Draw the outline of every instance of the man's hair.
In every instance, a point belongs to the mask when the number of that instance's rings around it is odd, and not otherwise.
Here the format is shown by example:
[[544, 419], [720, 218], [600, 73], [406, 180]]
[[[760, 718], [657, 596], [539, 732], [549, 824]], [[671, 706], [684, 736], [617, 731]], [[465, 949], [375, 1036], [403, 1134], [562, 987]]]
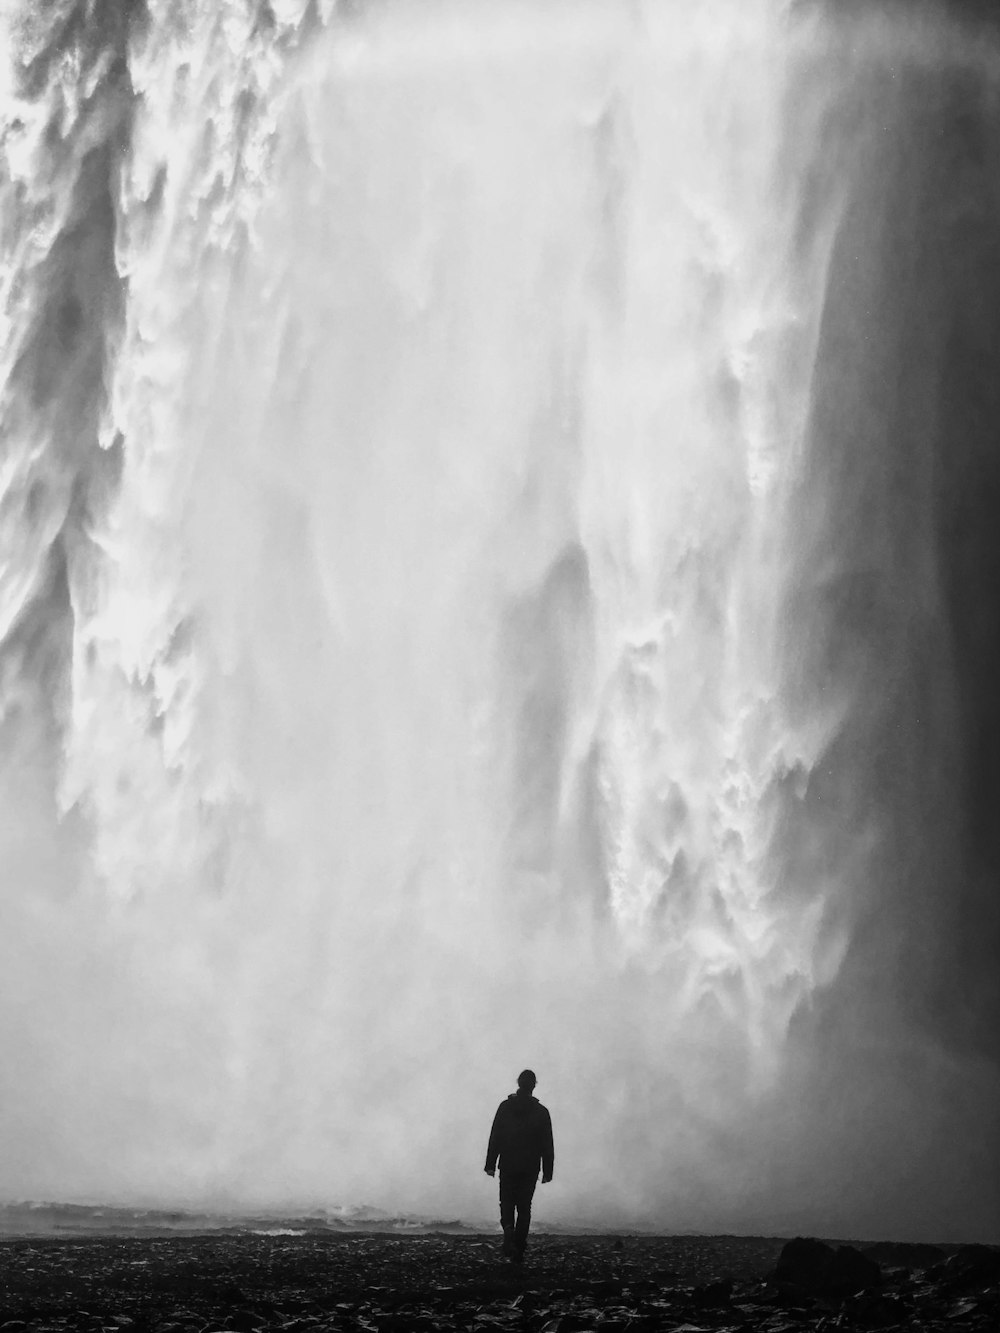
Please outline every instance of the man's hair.
[[533, 1071], [529, 1069], [525, 1069], [518, 1075], [517, 1082], [519, 1088], [530, 1093], [534, 1088], [537, 1081], [536, 1077]]

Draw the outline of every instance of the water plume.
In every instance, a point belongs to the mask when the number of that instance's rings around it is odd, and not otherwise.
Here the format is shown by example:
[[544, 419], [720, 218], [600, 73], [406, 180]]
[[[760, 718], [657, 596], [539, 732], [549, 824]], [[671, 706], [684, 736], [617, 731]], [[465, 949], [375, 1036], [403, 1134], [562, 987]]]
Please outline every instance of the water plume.
[[3, 760], [4, 1181], [13, 1195], [257, 1205], [359, 1203], [475, 1218], [493, 1210], [480, 1162], [493, 1105], [519, 1067], [533, 1066], [556, 1123], [558, 1176], [543, 1198], [552, 1218], [686, 1227], [996, 1238], [996, 1051], [990, 1036], [996, 857], [968, 784], [995, 765], [995, 728], [970, 759], [988, 677], [967, 653], [984, 603], [955, 589], [969, 536], [978, 573], [994, 566], [970, 476], [996, 477], [978, 418], [957, 443], [958, 401], [997, 419], [985, 366], [997, 330], [982, 292], [1000, 288], [987, 234], [997, 215], [997, 49], [934, 9], [905, 29], [890, 9], [866, 19], [773, 4], [257, 4], [236, 0], [209, 9], [151, 0], [140, 15], [98, 23], [85, 3], [10, 21], [16, 58], [4, 138], [5, 452], [0, 572]]

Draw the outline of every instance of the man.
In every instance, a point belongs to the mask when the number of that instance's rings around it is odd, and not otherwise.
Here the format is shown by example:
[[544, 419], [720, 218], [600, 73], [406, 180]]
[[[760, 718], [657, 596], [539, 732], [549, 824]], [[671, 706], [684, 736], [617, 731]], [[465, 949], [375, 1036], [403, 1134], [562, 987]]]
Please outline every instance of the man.
[[530, 1224], [532, 1200], [541, 1166], [543, 1184], [552, 1181], [554, 1161], [553, 1137], [550, 1114], [532, 1094], [537, 1080], [532, 1070], [523, 1070], [517, 1079], [518, 1091], [506, 1098], [497, 1109], [489, 1139], [485, 1172], [492, 1177], [499, 1159], [500, 1173], [499, 1195], [501, 1222], [504, 1234], [502, 1253], [519, 1263], [523, 1261]]

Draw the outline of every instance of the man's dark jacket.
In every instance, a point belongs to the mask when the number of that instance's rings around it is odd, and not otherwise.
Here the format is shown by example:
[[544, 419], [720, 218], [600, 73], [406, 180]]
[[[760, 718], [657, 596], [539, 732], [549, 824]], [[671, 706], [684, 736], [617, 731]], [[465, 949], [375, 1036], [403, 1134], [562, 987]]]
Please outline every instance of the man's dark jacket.
[[491, 1130], [487, 1152], [486, 1169], [492, 1173], [498, 1161], [502, 1172], [537, 1176], [540, 1165], [545, 1179], [551, 1179], [554, 1165], [554, 1148], [550, 1113], [532, 1095], [520, 1091], [507, 1097], [498, 1107]]

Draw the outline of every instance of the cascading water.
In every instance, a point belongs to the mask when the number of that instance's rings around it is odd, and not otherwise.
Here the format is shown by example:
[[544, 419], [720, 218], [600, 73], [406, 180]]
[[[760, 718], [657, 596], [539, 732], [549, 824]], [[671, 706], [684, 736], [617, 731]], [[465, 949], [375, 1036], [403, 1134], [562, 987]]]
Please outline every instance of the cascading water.
[[997, 49], [941, 15], [842, 21], [774, 3], [321, 4], [149, 0], [141, 10], [70, 1], [11, 15], [4, 138], [3, 444], [0, 543], [2, 1190], [9, 1196], [289, 1203], [369, 1202], [423, 1213], [490, 1214], [480, 1165], [490, 1113], [517, 1069], [532, 1064], [556, 1123], [559, 1176], [543, 1197], [550, 1218], [984, 1238], [997, 1229], [993, 959], [996, 850], [965, 799], [998, 739], [970, 701], [995, 644], [954, 588], [962, 560], [995, 569], [967, 509], [981, 478], [999, 476], [982, 424], [953, 449], [956, 344], [983, 420], [1000, 406], [971, 350], [1000, 346], [980, 256], [1000, 215]]

